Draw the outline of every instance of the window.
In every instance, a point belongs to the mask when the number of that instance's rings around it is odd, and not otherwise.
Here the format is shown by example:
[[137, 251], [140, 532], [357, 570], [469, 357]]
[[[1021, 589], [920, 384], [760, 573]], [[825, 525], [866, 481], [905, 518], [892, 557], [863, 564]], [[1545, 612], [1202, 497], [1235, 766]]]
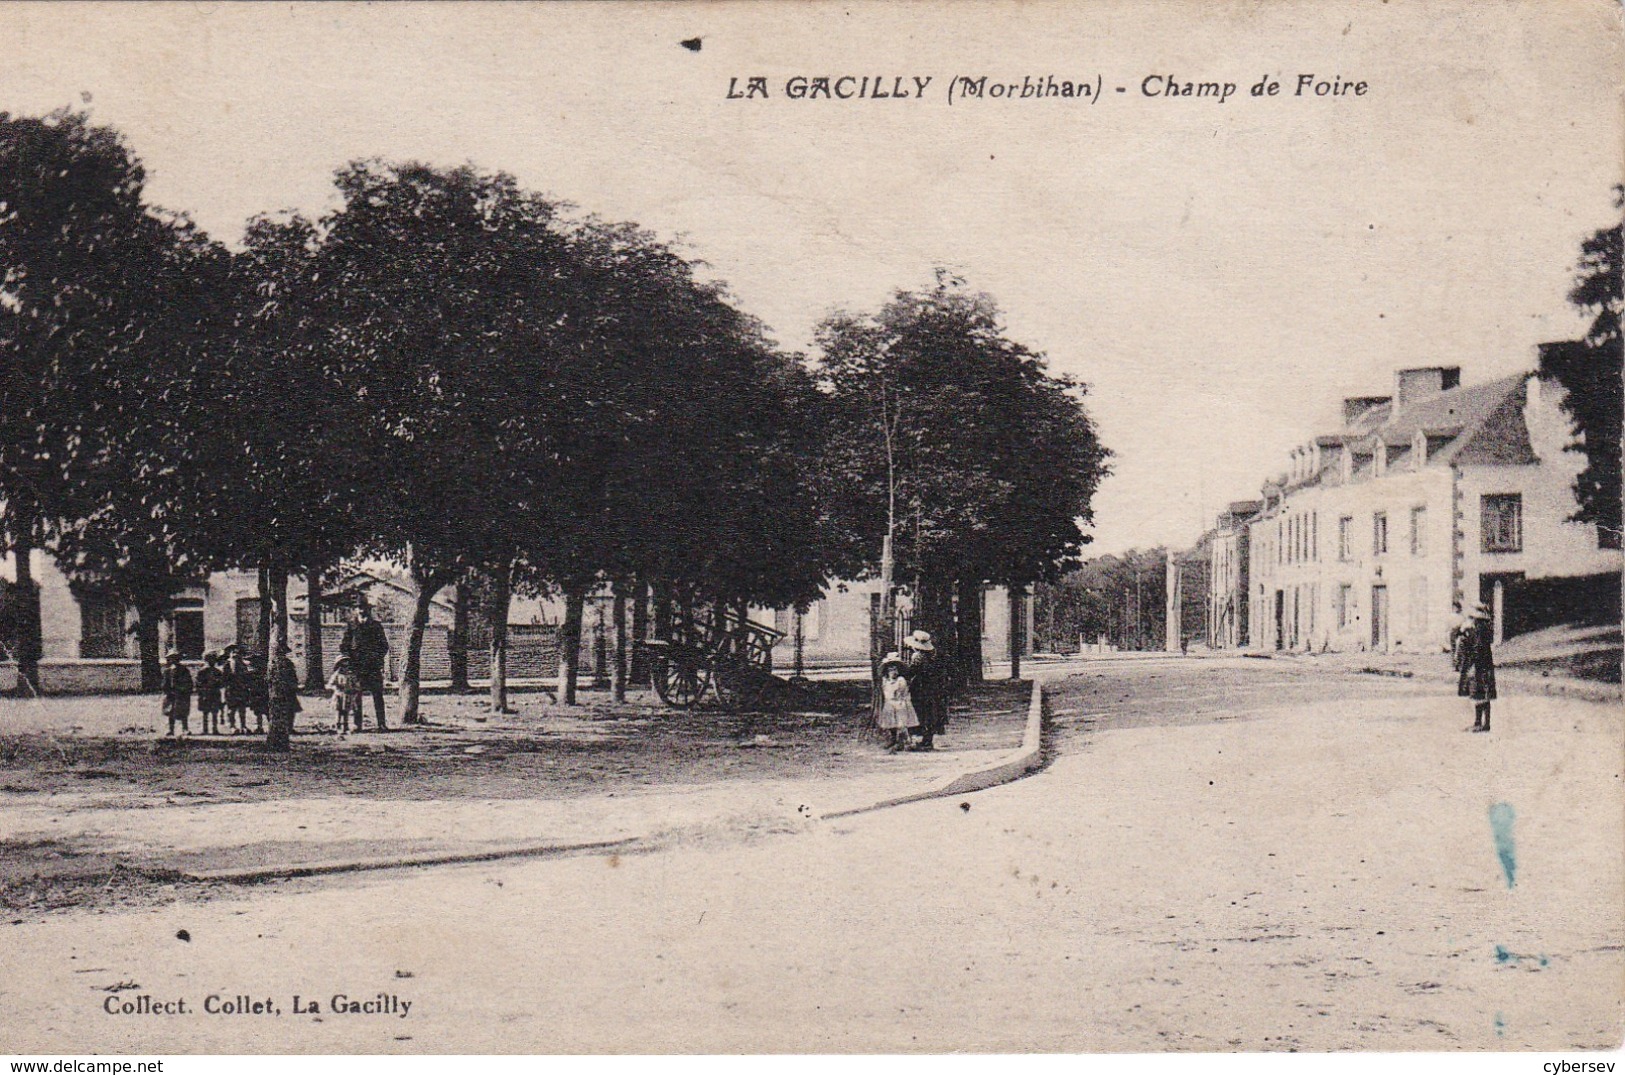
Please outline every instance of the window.
[[1345, 561], [1352, 559], [1353, 531], [1353, 516], [1344, 516], [1339, 519], [1338, 532], [1338, 560]]
[[[819, 600], [809, 605], [806, 613], [801, 616], [801, 629], [803, 641], [818, 640], [820, 632], [823, 601]], [[783, 633], [788, 644], [792, 645], [796, 628], [796, 613], [793, 608], [774, 610], [774, 628]]]
[[121, 658], [125, 656], [125, 607], [121, 601], [97, 595], [86, 595], [80, 604], [81, 620], [80, 658]]
[[1410, 551], [1413, 556], [1426, 556], [1426, 507], [1413, 507], [1410, 511]]
[[1521, 494], [1496, 494], [1483, 496], [1481, 517], [1482, 549], [1485, 553], [1518, 552], [1522, 550]]
[[180, 609], [172, 613], [172, 633], [171, 645], [187, 660], [201, 660], [204, 652], [204, 617], [202, 609]]
[[1385, 512], [1378, 512], [1373, 514], [1373, 555], [1378, 556], [1385, 555], [1388, 551], [1388, 520]]
[[1318, 560], [1318, 511], [1311, 515], [1311, 537], [1310, 560]]
[[1352, 586], [1348, 584], [1340, 584], [1338, 590], [1336, 601], [1336, 613], [1337, 627], [1342, 628], [1347, 627], [1350, 621], [1352, 613], [1351, 603], [1352, 593]]

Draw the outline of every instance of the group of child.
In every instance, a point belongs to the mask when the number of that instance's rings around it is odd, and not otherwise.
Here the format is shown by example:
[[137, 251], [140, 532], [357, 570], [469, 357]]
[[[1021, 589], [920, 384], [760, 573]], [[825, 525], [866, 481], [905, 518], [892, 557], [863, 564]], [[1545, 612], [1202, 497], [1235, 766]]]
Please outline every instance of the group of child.
[[[256, 661], [244, 657], [235, 643], [222, 650], [204, 654], [204, 666], [193, 676], [177, 650], [168, 653], [162, 688], [162, 712], [168, 719], [167, 737], [191, 734], [189, 720], [194, 692], [202, 724], [201, 735], [227, 735], [264, 734], [269, 705], [269, 692], [266, 677]], [[362, 682], [352, 670], [349, 657], [340, 657], [326, 686], [331, 696], [335, 720], [333, 733], [344, 737], [352, 730], [361, 732]], [[255, 726], [251, 731], [248, 726], [248, 713], [254, 714]]]
[[[264, 734], [269, 705], [268, 687], [263, 671], [253, 659], [244, 657], [237, 645], [233, 644], [222, 650], [204, 654], [204, 665], [194, 677], [176, 650], [168, 654], [163, 679], [163, 713], [168, 719], [167, 737], [191, 734], [189, 719], [194, 691], [204, 735], [233, 735]], [[251, 731], [248, 719], [251, 712], [256, 726]]]
[[[270, 696], [266, 678], [256, 661], [244, 657], [235, 643], [223, 650], [205, 653], [203, 666], [194, 677], [176, 650], [169, 653], [164, 673], [162, 713], [168, 718], [167, 737], [191, 734], [189, 720], [194, 692], [202, 724], [201, 735], [227, 735], [264, 734]], [[349, 658], [341, 655], [326, 686], [331, 696], [335, 720], [333, 733], [345, 737], [352, 731], [361, 732], [362, 682], [352, 670]], [[255, 715], [255, 729], [249, 731], [248, 713]]]

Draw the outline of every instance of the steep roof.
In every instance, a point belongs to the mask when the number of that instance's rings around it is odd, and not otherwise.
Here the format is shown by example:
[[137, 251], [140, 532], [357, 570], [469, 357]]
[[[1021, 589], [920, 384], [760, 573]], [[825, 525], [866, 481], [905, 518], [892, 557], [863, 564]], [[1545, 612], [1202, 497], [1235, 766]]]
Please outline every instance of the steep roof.
[[1416, 432], [1445, 434], [1451, 431], [1460, 431], [1455, 447], [1462, 443], [1462, 437], [1468, 440], [1525, 384], [1528, 374], [1519, 373], [1485, 383], [1454, 388], [1427, 396], [1412, 402], [1386, 418], [1378, 431], [1391, 443], [1409, 443]]
[[[1373, 451], [1376, 440], [1393, 447], [1409, 447], [1419, 432], [1431, 439], [1447, 439], [1447, 445], [1429, 455], [1428, 463], [1462, 461], [1517, 463], [1534, 461], [1521, 414], [1528, 373], [1517, 373], [1492, 381], [1444, 390], [1411, 402], [1396, 411], [1391, 403], [1373, 407], [1347, 426], [1340, 438], [1361, 457]], [[1355, 479], [1371, 475], [1370, 463], [1356, 468]]]

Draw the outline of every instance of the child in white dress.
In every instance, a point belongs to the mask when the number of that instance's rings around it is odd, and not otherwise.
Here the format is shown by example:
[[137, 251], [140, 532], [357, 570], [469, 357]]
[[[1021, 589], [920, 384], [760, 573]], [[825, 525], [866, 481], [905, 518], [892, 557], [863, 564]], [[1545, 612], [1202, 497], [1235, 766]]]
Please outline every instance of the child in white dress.
[[894, 652], [887, 655], [882, 664], [882, 692], [883, 700], [878, 722], [880, 728], [890, 732], [889, 752], [894, 753], [906, 750], [912, 742], [911, 729], [919, 726], [918, 716], [912, 704], [908, 681], [903, 674], [904, 668], [900, 655]]
[[361, 702], [361, 691], [358, 677], [352, 672], [349, 659], [341, 655], [326, 686], [330, 690], [335, 719], [334, 733], [342, 737], [348, 736], [353, 717], [356, 731], [360, 730], [359, 714]]

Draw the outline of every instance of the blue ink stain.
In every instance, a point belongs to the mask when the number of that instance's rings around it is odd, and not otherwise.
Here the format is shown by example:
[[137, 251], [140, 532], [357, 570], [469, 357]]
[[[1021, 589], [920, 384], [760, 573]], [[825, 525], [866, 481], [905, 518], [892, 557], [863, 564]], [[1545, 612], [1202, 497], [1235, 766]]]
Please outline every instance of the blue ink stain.
[[1518, 960], [1519, 956], [1511, 952], [1501, 945], [1495, 946], [1495, 956], [1497, 963], [1504, 964]]
[[1491, 806], [1489, 810], [1489, 818], [1492, 829], [1495, 847], [1509, 889], [1515, 886], [1516, 860], [1513, 827], [1515, 819], [1515, 809], [1508, 803], [1500, 802]]
[[1504, 1037], [1505, 1021], [1502, 1013], [1496, 1012], [1494, 1018], [1494, 1027], [1497, 1037]]

